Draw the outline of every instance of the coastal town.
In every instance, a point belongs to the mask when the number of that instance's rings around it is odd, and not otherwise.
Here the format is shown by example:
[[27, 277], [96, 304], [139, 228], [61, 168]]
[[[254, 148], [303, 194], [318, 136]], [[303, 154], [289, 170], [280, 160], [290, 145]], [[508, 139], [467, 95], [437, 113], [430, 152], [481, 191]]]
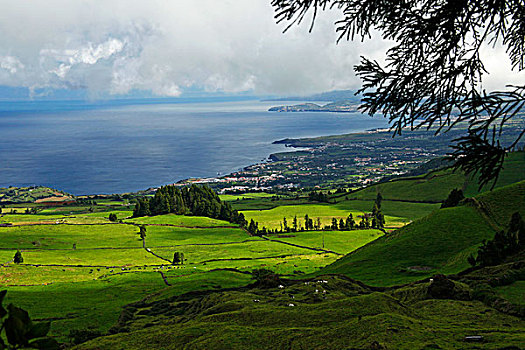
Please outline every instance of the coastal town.
[[278, 153], [270, 155], [267, 161], [248, 166], [240, 170], [227, 175], [208, 178], [190, 179], [179, 181], [176, 185], [183, 186], [194, 183], [209, 185], [222, 194], [264, 191], [269, 192], [281, 192], [298, 189], [347, 188], [357, 188], [395, 176], [410, 173], [429, 160], [446, 155], [448, 141], [455, 135], [433, 139], [430, 132], [415, 132], [396, 137], [394, 142], [390, 133], [386, 130], [373, 130], [363, 133], [333, 136], [310, 139], [288, 139], [274, 142], [284, 144], [289, 147], [294, 147], [295, 151]]

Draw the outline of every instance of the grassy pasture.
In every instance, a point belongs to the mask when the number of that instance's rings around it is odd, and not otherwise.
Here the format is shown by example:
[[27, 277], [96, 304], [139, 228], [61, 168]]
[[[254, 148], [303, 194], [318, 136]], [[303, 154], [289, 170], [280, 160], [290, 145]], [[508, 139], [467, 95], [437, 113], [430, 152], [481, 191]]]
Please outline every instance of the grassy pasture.
[[158, 273], [154, 272], [144, 272], [142, 273], [126, 274], [108, 277], [101, 280], [92, 281], [59, 283], [39, 286], [27, 286], [7, 287], [8, 292], [6, 298], [7, 303], [11, 302], [30, 311], [31, 318], [40, 319], [53, 318], [50, 335], [58, 336], [59, 340], [66, 340], [66, 336], [71, 329], [82, 329], [91, 328], [106, 332], [118, 319], [121, 307], [130, 302], [139, 300], [150, 293], [161, 290], [166, 287]]
[[[234, 268], [238, 270], [250, 272], [254, 269], [261, 268], [269, 269], [277, 273], [287, 275], [309, 274], [317, 271], [324, 265], [332, 263], [341, 257], [330, 253], [317, 253], [313, 250], [300, 255], [292, 255], [283, 257], [271, 258], [263, 258], [247, 260], [228, 260], [216, 261], [199, 264], [184, 266], [185, 271], [197, 271], [201, 272], [212, 271], [216, 269]], [[167, 275], [178, 273], [179, 269], [176, 269], [167, 271]]]
[[131, 225], [118, 224], [100, 225], [67, 225], [59, 224], [57, 225], [38, 225], [24, 226], [0, 227], [0, 246], [4, 248], [22, 249], [27, 248], [38, 248], [69, 249], [76, 243], [78, 249], [108, 247], [141, 247], [142, 243], [137, 234], [138, 228]]
[[[383, 200], [382, 202], [381, 209], [384, 214], [391, 217], [395, 217], [399, 218], [400, 222], [407, 222], [416, 220], [429, 214], [440, 207], [440, 204], [419, 203], [394, 201]], [[371, 212], [374, 204], [374, 200], [343, 200], [333, 205], [334, 207], [348, 211], [356, 211]]]
[[219, 196], [222, 201], [231, 201], [247, 199], [269, 198], [270, 198], [275, 196], [276, 195], [268, 193], [261, 192], [257, 193], [248, 193], [237, 195], [224, 194]]
[[15, 223], [46, 222], [54, 223], [58, 220], [62, 220], [68, 218], [63, 215], [51, 215], [29, 214], [24, 215], [14, 214], [7, 214], [0, 216], [0, 223], [8, 223], [17, 224]]
[[383, 235], [383, 232], [376, 230], [353, 230], [351, 231], [308, 231], [291, 233], [289, 234], [296, 237], [283, 238], [278, 235], [269, 235], [268, 237], [272, 239], [277, 239], [281, 241], [317, 248], [323, 248], [323, 235], [324, 237], [324, 248], [342, 254], [346, 254], [378, 238]]
[[256, 240], [260, 238], [250, 236], [243, 230], [239, 228], [193, 228], [164, 226], [147, 226], [146, 243], [148, 247], [181, 245], [190, 244], [215, 243], [240, 242], [249, 239]]
[[488, 192], [481, 194], [478, 198], [479, 201], [488, 212], [492, 219], [503, 229], [504, 229], [508, 226], [511, 216], [514, 212], [518, 211], [522, 217], [525, 217], [525, 181], [522, 181], [516, 184], [503, 187], [498, 189], [498, 191]]
[[111, 249], [57, 250], [43, 250], [37, 249], [33, 250], [21, 251], [24, 259], [24, 264], [41, 264], [45, 265], [49, 264], [68, 265], [99, 266], [132, 266], [155, 265], [165, 264], [166, 262], [158, 258], [141, 248], [134, 249]]
[[[175, 349], [184, 344], [193, 349], [371, 349], [378, 345], [390, 349], [465, 349], [470, 345], [463, 341], [464, 335], [483, 334], [487, 348], [519, 345], [525, 338], [523, 330], [524, 321], [518, 318], [500, 313], [476, 301], [440, 300], [411, 300], [406, 303], [387, 293], [373, 292], [364, 287], [335, 276], [322, 276], [328, 282], [323, 285], [313, 282], [288, 286], [283, 291], [276, 288], [260, 289], [254, 288], [245, 292], [231, 291], [195, 297], [188, 301], [181, 302], [164, 300], [157, 303], [140, 305], [126, 326], [126, 332], [109, 337], [99, 338], [81, 345], [79, 349], [101, 349], [118, 348], [135, 349], [152, 348]], [[169, 316], [156, 311], [161, 308], [172, 311]], [[413, 286], [408, 293], [413, 294], [418, 293], [419, 286]]]
[[[160, 256], [167, 259], [172, 260], [174, 251], [184, 252], [185, 264], [189, 265], [200, 264], [206, 261], [217, 259], [225, 260], [245, 258], [249, 259], [253, 258], [272, 257], [277, 257], [285, 255], [308, 255], [313, 254], [311, 250], [292, 246], [270, 241], [259, 240], [251, 242], [227, 244], [209, 246], [203, 245], [194, 245], [172, 248], [151, 248], [151, 250]], [[230, 267], [236, 267], [235, 262], [231, 262]]]
[[445, 273], [456, 273], [468, 267], [467, 258], [469, 254], [475, 252], [482, 239], [491, 239], [494, 234], [493, 230], [475, 208], [464, 206], [442, 209], [433, 213], [428, 216], [385, 236], [350, 254], [323, 269], [323, 273], [341, 273], [373, 285], [389, 286], [420, 279], [438, 272]]
[[[11, 215], [15, 217], [32, 221], [65, 218], [64, 221], [76, 224], [26, 225], [0, 228], [0, 245], [6, 249], [0, 250], [0, 260], [4, 265], [0, 266], [0, 285], [8, 289], [8, 300], [27, 309], [35, 319], [53, 319], [51, 333], [64, 342], [70, 330], [91, 328], [106, 332], [116, 321], [123, 305], [142, 299], [181, 294], [188, 291], [247, 285], [251, 278], [249, 274], [216, 269], [237, 269], [243, 271], [250, 271], [256, 268], [268, 268], [282, 274], [313, 273], [326, 264], [334, 262], [340, 256], [265, 240], [248, 235], [245, 231], [222, 221], [205, 218], [169, 215], [131, 220], [147, 223], [146, 245], [153, 252], [171, 261], [174, 251], [183, 251], [188, 260], [184, 266], [172, 266], [166, 261], [143, 249], [137, 226], [126, 224], [108, 224], [107, 216], [110, 212], [98, 213], [77, 213], [65, 216], [51, 214], [43, 215]], [[21, 249], [24, 260], [23, 265], [10, 263], [17, 249]], [[348, 248], [347, 242], [327, 239], [334, 247], [339, 244], [340, 251]], [[156, 226], [155, 223], [187, 225], [191, 227]], [[128, 217], [130, 211], [114, 211], [121, 217]], [[166, 285], [159, 272], [163, 272], [171, 286]], [[297, 243], [308, 243], [308, 239], [297, 239]], [[172, 248], [158, 248], [158, 246], [177, 246]], [[87, 221], [100, 224], [86, 225]], [[73, 243], [77, 243], [76, 250], [72, 249]]]
[[463, 188], [465, 181], [465, 176], [460, 173], [454, 173], [450, 170], [439, 170], [420, 176], [392, 181], [371, 186], [348, 195], [349, 199], [374, 200], [379, 192], [385, 200], [403, 200], [416, 202], [419, 201], [439, 203], [445, 199], [453, 188]]
[[[267, 210], [258, 210], [242, 211], [247, 220], [253, 219], [259, 223], [259, 229], [263, 226], [273, 229], [280, 228], [283, 218], [286, 217], [288, 225], [291, 228], [294, 216], [297, 216], [298, 224], [304, 227], [304, 217], [306, 213], [315, 221], [320, 218], [322, 226], [330, 225], [334, 217], [338, 219], [346, 219], [351, 212], [355, 221], [359, 223], [360, 219], [356, 216], [364, 215], [364, 211], [351, 209], [344, 205], [320, 204], [306, 204], [304, 205], [292, 205], [282, 206]], [[385, 215], [386, 225], [401, 226], [407, 219]], [[371, 207], [365, 211], [371, 212]], [[362, 207], [360, 208], [367, 209]]]
[[189, 227], [233, 227], [237, 225], [225, 221], [204, 217], [191, 216], [187, 216], [170, 214], [156, 216], [135, 218], [124, 220], [128, 222], [140, 224], [166, 224]]
[[[299, 223], [304, 226], [304, 217], [306, 213], [314, 220], [320, 217], [322, 226], [331, 224], [332, 219], [333, 217], [346, 219], [350, 212], [327, 204], [309, 204], [305, 205], [295, 205], [283, 206], [267, 210], [258, 210], [242, 211], [247, 220], [253, 219], [259, 223], [259, 227], [265, 226], [272, 229], [279, 228], [285, 216], [287, 220], [288, 226], [291, 227], [294, 216], [297, 216], [298, 222]], [[358, 215], [364, 214], [360, 211], [352, 211], [355, 220]]]

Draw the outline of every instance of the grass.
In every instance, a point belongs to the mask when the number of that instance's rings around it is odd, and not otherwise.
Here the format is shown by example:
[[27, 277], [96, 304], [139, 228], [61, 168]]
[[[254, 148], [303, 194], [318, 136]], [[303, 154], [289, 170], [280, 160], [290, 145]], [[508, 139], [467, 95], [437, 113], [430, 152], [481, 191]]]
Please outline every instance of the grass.
[[140, 224], [166, 224], [189, 227], [233, 227], [237, 225], [225, 221], [204, 217], [191, 216], [187, 216], [171, 214], [162, 215], [149, 217], [143, 217], [124, 220], [128, 222]]
[[504, 229], [508, 226], [511, 216], [514, 212], [519, 212], [522, 217], [525, 217], [525, 207], [524, 203], [525, 193], [525, 181], [520, 181], [522, 182], [500, 188], [497, 191], [487, 192], [478, 197], [479, 201], [488, 212], [492, 219], [503, 229]]
[[243, 291], [230, 291], [205, 295], [189, 296], [182, 301], [165, 299], [150, 303], [140, 303], [127, 310], [129, 321], [120, 323], [125, 333], [99, 338], [81, 345], [78, 349], [110, 349], [115, 348], [136, 349], [149, 348], [178, 349], [182, 343], [186, 349], [362, 349], [378, 348], [399, 349], [465, 349], [470, 345], [462, 340], [467, 335], [483, 334], [485, 341], [483, 345], [489, 348], [499, 348], [507, 346], [519, 346], [525, 341], [524, 320], [500, 313], [478, 302], [469, 301], [425, 299], [405, 303], [390, 294], [371, 291], [366, 287], [336, 276], [322, 276], [327, 283], [319, 284], [314, 280], [309, 283], [287, 284], [284, 289], [274, 288], [254, 288]]
[[60, 250], [42, 250], [36, 249], [34, 250], [22, 251], [22, 255], [24, 259], [24, 264], [41, 264], [46, 265], [50, 264], [65, 265], [102, 266], [116, 266], [120, 267], [127, 266], [132, 266], [155, 265], [165, 264], [166, 262], [154, 256], [141, 248], [135, 249], [108, 249]]
[[317, 248], [323, 248], [323, 240], [324, 242], [324, 249], [331, 250], [341, 254], [346, 254], [378, 238], [383, 235], [383, 232], [376, 230], [353, 230], [351, 231], [311, 231], [297, 232], [283, 235], [291, 235], [295, 237], [279, 237], [280, 235], [269, 235], [268, 237], [272, 239], [277, 239], [281, 241]]
[[524, 306], [525, 308], [525, 300], [524, 296], [525, 286], [525, 281], [516, 281], [509, 285], [495, 288], [497, 295], [517, 305]]
[[[204, 245], [194, 245], [172, 248], [150, 248], [153, 252], [167, 259], [172, 260], [175, 251], [183, 252], [186, 260], [185, 264], [189, 265], [198, 264], [208, 261], [218, 259], [224, 260], [235, 259], [249, 259], [265, 257], [278, 257], [286, 255], [307, 255], [312, 254], [311, 250], [306, 249], [275, 242], [260, 240], [262, 241], [253, 241], [242, 243], [236, 243], [221, 245], [206, 246]], [[235, 262], [230, 262], [230, 266], [235, 267]]]
[[493, 230], [475, 208], [464, 206], [439, 210], [428, 216], [398, 230], [391, 234], [386, 235], [322, 269], [322, 273], [341, 273], [373, 285], [388, 286], [420, 279], [438, 272], [443, 273], [456, 273], [468, 267], [467, 258], [469, 254], [474, 252], [483, 239], [491, 239], [494, 234]]
[[53, 223], [57, 220], [61, 220], [67, 217], [63, 215], [47, 215], [29, 214], [23, 215], [15, 214], [9, 215], [11, 214], [8, 214], [0, 216], [0, 223], [11, 223], [15, 224], [17, 223], [40, 222], [44, 222]]
[[[291, 227], [294, 216], [297, 216], [298, 222], [304, 226], [304, 217], [306, 213], [314, 220], [320, 217], [322, 225], [330, 225], [333, 217], [346, 219], [350, 213], [350, 211], [336, 208], [330, 205], [316, 204], [310, 204], [306, 205], [291, 205], [279, 207], [267, 210], [247, 211], [243, 212], [247, 220], [253, 219], [259, 223], [259, 227], [265, 226], [272, 229], [279, 228], [285, 216], [290, 227]], [[352, 212], [354, 219], [358, 215], [362, 215], [362, 212], [358, 211]]]
[[70, 225], [56, 224], [54, 225], [18, 226], [8, 227], [0, 227], [0, 244], [2, 248], [22, 249], [41, 248], [64, 249], [68, 249], [72, 248], [73, 244], [77, 244], [77, 249], [108, 247], [114, 248], [119, 247], [140, 247], [142, 244], [137, 235], [138, 228], [131, 225], [116, 224], [102, 225]]
[[401, 200], [415, 202], [430, 202], [439, 203], [446, 199], [451, 190], [455, 188], [463, 188], [465, 181], [465, 176], [460, 173], [454, 173], [449, 170], [438, 170], [425, 175], [416, 177], [391, 181], [384, 183], [371, 186], [348, 195], [350, 199], [371, 200], [376, 198], [378, 192], [382, 194], [384, 200]]
[[71, 283], [58, 283], [42, 286], [20, 287], [9, 287], [5, 303], [13, 303], [29, 311], [32, 318], [39, 319], [53, 319], [50, 335], [58, 336], [58, 339], [64, 341], [70, 330], [92, 328], [105, 332], [116, 322], [119, 316], [119, 310], [126, 304], [142, 298], [148, 294], [161, 290], [166, 287], [158, 273], [154, 272], [120, 275], [108, 277], [102, 280]]
[[[316, 223], [318, 217], [321, 221], [321, 226], [331, 225], [332, 218], [341, 219], [346, 219], [351, 212], [356, 222], [361, 220], [357, 217], [363, 215], [364, 211], [348, 209], [344, 204], [331, 205], [333, 204], [305, 204], [303, 205], [288, 205], [266, 210], [242, 211], [248, 221], [252, 219], [259, 223], [259, 228], [265, 227], [272, 229], [280, 229], [284, 217], [286, 217], [288, 226], [292, 227], [293, 217], [297, 216], [299, 226], [304, 226], [304, 217], [307, 213]], [[386, 225], [398, 226], [409, 220], [407, 219], [385, 215]], [[366, 212], [372, 211], [370, 207]]]
[[[404, 222], [414, 221], [415, 220], [424, 217], [440, 207], [440, 204], [419, 203], [382, 200], [381, 210], [385, 215], [399, 218]], [[372, 200], [344, 200], [332, 205], [337, 208], [349, 211], [356, 211], [371, 212], [373, 207], [375, 198]]]
[[[107, 218], [108, 212], [87, 213], [79, 211], [67, 216], [57, 215], [51, 213], [35, 215], [5, 215], [3, 219], [18, 218], [21, 223], [36, 222], [54, 222], [58, 219], [72, 224], [26, 225], [0, 228], [0, 259], [0, 286], [8, 289], [8, 301], [26, 308], [35, 319], [54, 319], [51, 334], [65, 341], [70, 330], [91, 328], [105, 332], [116, 322], [122, 306], [142, 298], [157, 298], [176, 295], [186, 292], [244, 285], [250, 281], [252, 275], [216, 269], [234, 269], [249, 271], [258, 268], [268, 268], [283, 274], [314, 273], [321, 266], [335, 261], [338, 256], [265, 240], [248, 235], [245, 231], [226, 222], [200, 217], [184, 217], [172, 215], [135, 219], [130, 221], [147, 224], [146, 245], [154, 252], [167, 259], [172, 259], [174, 251], [183, 251], [188, 259], [186, 266], [174, 266], [142, 248], [142, 242], [137, 235], [138, 227], [128, 224], [110, 224]], [[10, 263], [16, 250], [20, 248], [24, 260], [23, 264]], [[131, 213], [127, 211], [113, 211], [120, 218], [128, 217]], [[162, 270], [172, 287], [165, 284], [158, 271]], [[158, 246], [175, 246], [171, 248], [158, 248]], [[156, 226], [165, 224], [185, 226]], [[77, 249], [72, 249], [74, 242]]]
[[257, 192], [259, 193], [248, 193], [237, 195], [224, 194], [219, 196], [222, 201], [232, 201], [248, 199], [268, 198], [272, 198], [276, 195], [262, 192]]
[[148, 226], [147, 231], [146, 242], [148, 247], [161, 246], [167, 246], [193, 244], [200, 244], [204, 243], [208, 244], [232, 242], [241, 242], [248, 239], [255, 240], [259, 238], [249, 236], [245, 231], [239, 228], [191, 228], [181, 227], [159, 226]]

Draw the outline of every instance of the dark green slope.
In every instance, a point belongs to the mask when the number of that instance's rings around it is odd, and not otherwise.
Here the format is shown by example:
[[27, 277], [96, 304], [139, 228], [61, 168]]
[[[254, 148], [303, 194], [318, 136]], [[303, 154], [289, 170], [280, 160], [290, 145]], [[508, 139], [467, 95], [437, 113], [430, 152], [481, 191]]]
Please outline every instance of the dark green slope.
[[[378, 192], [382, 194], [383, 198], [389, 200], [397, 200], [419, 202], [432, 202], [436, 203], [441, 202], [446, 198], [452, 189], [458, 188], [464, 191], [466, 196], [473, 196], [478, 194], [479, 190], [476, 177], [471, 177], [467, 176], [461, 172], [454, 172], [449, 169], [445, 169], [430, 172], [424, 175], [413, 177], [396, 179], [391, 181], [370, 186], [348, 195], [348, 199], [360, 199], [371, 200], [375, 199]], [[502, 187], [520, 181], [525, 180], [525, 152], [522, 151], [509, 154], [504, 163], [504, 167], [494, 188]], [[489, 190], [491, 186], [487, 186], [481, 190], [485, 192]]]
[[441, 209], [369, 244], [322, 269], [319, 273], [340, 273], [372, 285], [387, 286], [404, 283], [426, 277], [438, 272], [447, 274], [460, 272], [468, 267], [467, 258], [470, 253], [474, 253], [483, 239], [492, 239], [496, 231], [504, 228], [513, 212], [519, 210], [524, 211], [525, 193], [525, 181], [504, 187], [482, 195], [458, 207]]
[[463, 282], [449, 280], [419, 283], [393, 290], [376, 290], [341, 276], [323, 276], [316, 279], [301, 281], [281, 281], [283, 289], [276, 286], [254, 287], [212, 293], [190, 294], [151, 303], [141, 302], [127, 306], [114, 330], [118, 334], [99, 338], [81, 345], [78, 349], [358, 349], [471, 349], [479, 345], [465, 342], [465, 336], [482, 334], [484, 338], [484, 348], [495, 349], [522, 344], [525, 339], [525, 322], [518, 317], [499, 312], [471, 298], [471, 287]]

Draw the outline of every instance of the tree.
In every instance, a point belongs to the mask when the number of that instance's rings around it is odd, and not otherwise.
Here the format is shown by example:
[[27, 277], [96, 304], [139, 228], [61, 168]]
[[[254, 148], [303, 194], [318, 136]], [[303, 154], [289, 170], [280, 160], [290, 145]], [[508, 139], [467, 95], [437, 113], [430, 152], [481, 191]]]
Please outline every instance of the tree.
[[304, 220], [305, 222], [305, 230], [307, 230], [307, 231], [311, 229], [310, 224], [312, 220], [309, 218], [308, 214], [305, 214]]
[[347, 228], [345, 224], [345, 221], [341, 218], [339, 221], [339, 230], [343, 231], [347, 230]]
[[249, 233], [253, 235], [257, 235], [259, 230], [258, 227], [258, 223], [251, 219], [247, 229]]
[[379, 210], [381, 209], [381, 205], [383, 198], [381, 194], [381, 193], [378, 192], [376, 198], [375, 203], [377, 207], [378, 211]]
[[172, 265], [184, 264], [184, 254], [181, 252], [175, 252], [174, 255]]
[[331, 227], [332, 230], [338, 230], [338, 222], [336, 218], [332, 218], [332, 222]]
[[469, 173], [479, 173], [480, 187], [498, 178], [506, 153], [523, 147], [524, 128], [510, 135], [505, 130], [511, 119], [516, 118], [525, 107], [525, 85], [507, 86], [506, 90], [486, 93], [483, 86], [483, 77], [486, 73], [479, 51], [489, 44], [501, 43], [506, 49], [514, 70], [521, 71], [525, 69], [525, 3], [521, 0], [495, 1], [490, 0], [468, 1], [407, 1], [365, 0], [272, 0], [277, 22], [289, 21], [286, 30], [296, 23], [300, 23], [309, 12], [313, 11], [312, 28], [318, 11], [328, 7], [340, 9], [344, 17], [336, 23], [339, 40], [371, 37], [371, 31], [378, 31], [383, 38], [396, 43], [386, 53], [385, 64], [362, 57], [355, 70], [364, 84], [358, 92], [363, 95], [360, 110], [371, 115], [380, 113], [389, 119], [394, 134], [401, 134], [404, 128], [417, 129], [421, 128], [432, 129], [437, 135], [466, 123], [468, 129], [464, 136], [455, 139], [450, 155], [455, 167]]
[[379, 207], [377, 199], [373, 206], [372, 213], [372, 220], [371, 224], [372, 228], [380, 228], [378, 229], [384, 228], [385, 221], [384, 216], [381, 211], [380, 208], [380, 200], [379, 202]]
[[108, 221], [115, 222], [119, 219], [117, 219], [117, 215], [114, 213], [110, 213], [108, 219], [110, 220]]
[[13, 261], [14, 263], [19, 264], [24, 262], [22, 261], [24, 261], [21, 253], [18, 249], [14, 256]]
[[144, 240], [146, 236], [146, 226], [144, 225], [140, 225], [139, 228], [139, 234], [141, 239]]
[[441, 208], [453, 207], [457, 206], [460, 202], [462, 200], [465, 198], [462, 190], [460, 189], [453, 189], [449, 194], [446, 200], [442, 202]]
[[347, 218], [346, 221], [346, 226], [348, 230], [350, 230], [354, 229], [355, 225], [355, 222], [353, 218], [353, 215], [350, 213]]
[[283, 217], [283, 228], [285, 232], [289, 232], [290, 231], [290, 227], [289, 229], [287, 222], [286, 217]]
[[294, 216], [292, 224], [293, 230], [292, 228], [293, 232], [297, 232], [298, 228], [298, 225], [297, 216]]
[[500, 264], [502, 262], [510, 255], [520, 252], [525, 248], [525, 242], [520, 240], [520, 232], [523, 236], [525, 233], [525, 223], [521, 218], [520, 213], [514, 213], [511, 218], [507, 231], [503, 231], [497, 232], [492, 240], [486, 241], [479, 247], [476, 258], [472, 254], [468, 258], [468, 262], [473, 266], [488, 266]]

